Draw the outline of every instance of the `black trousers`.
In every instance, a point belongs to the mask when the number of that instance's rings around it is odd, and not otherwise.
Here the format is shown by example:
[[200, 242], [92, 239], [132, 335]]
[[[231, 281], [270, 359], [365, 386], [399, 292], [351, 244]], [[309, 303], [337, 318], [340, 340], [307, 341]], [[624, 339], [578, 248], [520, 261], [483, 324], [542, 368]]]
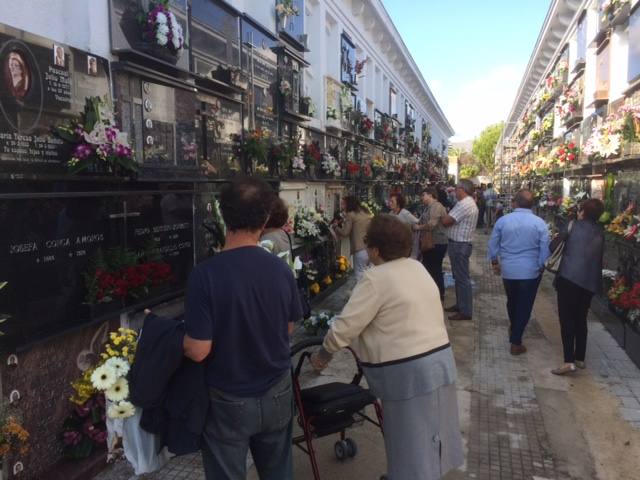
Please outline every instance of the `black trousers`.
[[593, 298], [593, 293], [560, 276], [556, 276], [556, 285], [559, 317], [563, 345], [564, 359], [565, 363], [572, 363], [585, 360], [588, 328], [587, 327], [587, 317], [592, 298]]
[[422, 262], [425, 267], [437, 285], [440, 293], [441, 300], [444, 299], [445, 292], [443, 268], [443, 261], [447, 251], [447, 244], [435, 244], [434, 248], [425, 253], [422, 254]]

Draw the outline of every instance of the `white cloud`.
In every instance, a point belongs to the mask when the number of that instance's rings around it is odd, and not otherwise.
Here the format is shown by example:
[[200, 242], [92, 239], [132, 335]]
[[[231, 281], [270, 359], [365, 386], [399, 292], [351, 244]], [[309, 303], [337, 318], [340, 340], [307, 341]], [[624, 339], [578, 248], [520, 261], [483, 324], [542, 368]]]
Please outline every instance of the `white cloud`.
[[[451, 141], [462, 141], [475, 138], [486, 126], [505, 120], [514, 101], [524, 70], [524, 66], [516, 65], [504, 65], [495, 67], [487, 72], [484, 76], [471, 81], [455, 91], [447, 89], [447, 92], [442, 92], [439, 96], [443, 100], [441, 105], [456, 134]], [[446, 85], [439, 85], [438, 91], [446, 89]]]

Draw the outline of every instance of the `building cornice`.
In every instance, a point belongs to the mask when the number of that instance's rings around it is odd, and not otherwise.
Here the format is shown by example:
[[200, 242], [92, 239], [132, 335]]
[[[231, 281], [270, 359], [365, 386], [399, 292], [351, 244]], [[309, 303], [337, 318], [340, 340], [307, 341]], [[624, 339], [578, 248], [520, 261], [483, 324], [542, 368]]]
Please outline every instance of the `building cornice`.
[[513, 105], [507, 120], [503, 137], [508, 139], [513, 133], [517, 123], [532, 96], [545, 77], [553, 66], [553, 60], [568, 41], [571, 26], [576, 22], [583, 9], [587, 7], [591, 0], [553, 0], [549, 9], [519, 88]]

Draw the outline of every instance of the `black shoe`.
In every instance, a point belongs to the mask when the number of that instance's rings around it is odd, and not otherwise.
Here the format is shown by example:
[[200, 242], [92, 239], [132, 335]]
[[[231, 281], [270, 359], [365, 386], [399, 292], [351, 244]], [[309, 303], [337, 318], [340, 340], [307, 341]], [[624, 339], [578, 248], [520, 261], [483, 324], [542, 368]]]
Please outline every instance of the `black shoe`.
[[445, 308], [444, 311], [450, 313], [454, 313], [459, 312], [459, 309], [457, 305], [453, 305], [453, 306]]

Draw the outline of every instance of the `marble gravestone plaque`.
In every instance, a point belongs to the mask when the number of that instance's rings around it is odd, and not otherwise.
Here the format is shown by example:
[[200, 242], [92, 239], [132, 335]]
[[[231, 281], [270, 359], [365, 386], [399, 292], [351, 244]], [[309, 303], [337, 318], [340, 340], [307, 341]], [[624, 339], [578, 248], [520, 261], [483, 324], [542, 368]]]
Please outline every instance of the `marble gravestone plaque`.
[[193, 263], [193, 214], [191, 193], [138, 193], [67, 198], [12, 199], [0, 201], [0, 219], [3, 225], [11, 225], [0, 236], [0, 282], [8, 282], [0, 292], [0, 313], [11, 316], [0, 328], [5, 334], [0, 340], [5, 346], [14, 347], [59, 333], [96, 317], [87, 304], [87, 280], [97, 256], [115, 247], [142, 254], [155, 261], [167, 262], [171, 267], [172, 279], [142, 298], [98, 304], [100, 314], [117, 311], [125, 306], [141, 302], [153, 303], [153, 297], [184, 288]]
[[71, 152], [65, 144], [51, 133], [51, 128], [77, 116], [83, 111], [86, 97], [97, 96], [109, 96], [109, 66], [107, 60], [54, 41], [0, 24], [0, 173], [66, 173], [66, 164]]
[[108, 197], [78, 197], [74, 198], [47, 198], [4, 200], [0, 201], [0, 220], [6, 227], [0, 237], [0, 281], [8, 283], [0, 292], [0, 312], [11, 316], [0, 328], [6, 335], [0, 338], [4, 344], [18, 345], [38, 337], [45, 336], [78, 323], [79, 309], [84, 300], [85, 292], [83, 275], [98, 249], [121, 244], [123, 240], [123, 233], [118, 223], [109, 219], [110, 215], [119, 212], [121, 208], [115, 199]]

